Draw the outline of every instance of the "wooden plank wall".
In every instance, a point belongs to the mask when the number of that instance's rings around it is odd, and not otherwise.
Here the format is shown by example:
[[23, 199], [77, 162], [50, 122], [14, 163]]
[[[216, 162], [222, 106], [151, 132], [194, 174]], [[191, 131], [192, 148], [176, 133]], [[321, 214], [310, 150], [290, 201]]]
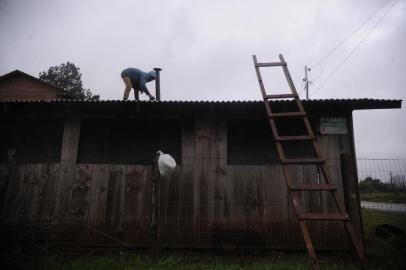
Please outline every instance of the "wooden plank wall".
[[[280, 166], [247, 166], [227, 165], [227, 119], [208, 115], [184, 120], [182, 126], [182, 160], [172, 177], [160, 179], [160, 192], [158, 230], [158, 239], [161, 247], [216, 247], [239, 246], [295, 249], [304, 247], [302, 239], [287, 191]], [[60, 163], [40, 164], [19, 164], [16, 169], [6, 195], [4, 212], [10, 222], [70, 224], [70, 243], [76, 245], [88, 245], [92, 246], [113, 245], [121, 246], [127, 244], [142, 246], [149, 246], [149, 234], [151, 171], [151, 166], [140, 165], [76, 164], [76, 157], [80, 126], [80, 119], [75, 118], [67, 120], [65, 127], [64, 140], [62, 152], [65, 157]], [[328, 154], [327, 161], [328, 168], [343, 198], [342, 171], [339, 158], [341, 153], [351, 153], [351, 138], [346, 135], [320, 136], [323, 151]], [[345, 246], [342, 227], [331, 223], [312, 224], [311, 228], [316, 246], [322, 248], [335, 248]], [[308, 211], [331, 210], [333, 206], [326, 196], [316, 192], [312, 194], [302, 194], [302, 200]], [[317, 182], [318, 174], [316, 168], [297, 166], [291, 169], [299, 182]]]

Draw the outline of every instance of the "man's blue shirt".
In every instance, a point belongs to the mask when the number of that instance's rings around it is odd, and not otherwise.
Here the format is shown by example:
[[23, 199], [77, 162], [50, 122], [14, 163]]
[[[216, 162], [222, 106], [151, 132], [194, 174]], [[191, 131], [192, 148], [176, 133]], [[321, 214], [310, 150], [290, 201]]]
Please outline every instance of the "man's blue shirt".
[[147, 82], [149, 82], [155, 79], [155, 78], [154, 74], [144, 72], [136, 68], [127, 68], [121, 72], [121, 77], [127, 76], [130, 78], [132, 86], [135, 90], [140, 90], [145, 93], [146, 83]]

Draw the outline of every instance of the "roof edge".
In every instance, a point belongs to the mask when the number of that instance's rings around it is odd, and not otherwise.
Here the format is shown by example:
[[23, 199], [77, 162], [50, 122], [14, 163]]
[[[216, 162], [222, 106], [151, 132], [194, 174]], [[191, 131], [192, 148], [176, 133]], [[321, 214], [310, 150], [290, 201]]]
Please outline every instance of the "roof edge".
[[[233, 100], [227, 101], [199, 101], [175, 100], [153, 101], [141, 101], [129, 100], [125, 101], [121, 100], [101, 100], [95, 101], [91, 100], [87, 101], [83, 100], [67, 99], [61, 99], [59, 100], [28, 100], [0, 101], [0, 103], [42, 103], [42, 104], [59, 103], [94, 104], [134, 104], [138, 103], [145, 104], [182, 104], [186, 105], [189, 104], [193, 105], [198, 104], [225, 104], [229, 105], [234, 104], [259, 104], [264, 102], [261, 100], [257, 100], [237, 101]], [[303, 104], [316, 105], [341, 105], [346, 107], [351, 110], [381, 109], [397, 109], [401, 108], [402, 100], [400, 99], [380, 99], [361, 98], [357, 99], [318, 99], [302, 100]], [[275, 100], [274, 103], [295, 102], [292, 100]]]

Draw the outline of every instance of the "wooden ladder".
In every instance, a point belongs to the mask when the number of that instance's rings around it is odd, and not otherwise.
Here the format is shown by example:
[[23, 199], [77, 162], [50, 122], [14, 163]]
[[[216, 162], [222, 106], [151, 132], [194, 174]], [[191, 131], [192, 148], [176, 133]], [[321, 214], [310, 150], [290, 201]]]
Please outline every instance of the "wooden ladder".
[[[283, 56], [279, 54], [280, 62], [258, 63], [255, 54], [253, 59], [260, 88], [271, 128], [288, 190], [304, 240], [313, 268], [314, 269], [320, 269], [319, 263], [317, 259], [306, 221], [310, 220], [329, 221], [337, 221], [342, 222], [347, 232], [362, 269], [366, 269], [366, 259], [361, 238], [357, 236], [349, 216], [346, 211], [342, 200], [338, 197], [336, 185], [331, 184], [329, 174], [326, 168], [325, 160], [322, 157], [320, 148], [305, 111], [294, 85]], [[337, 211], [334, 213], [304, 213], [300, 204], [298, 191], [325, 191], [332, 195]], [[290, 94], [267, 95], [264, 86], [260, 71], [260, 67], [276, 67], [281, 65], [291, 91]], [[325, 184], [295, 183], [289, 169], [289, 165], [316, 165], [324, 178]], [[290, 141], [306, 141], [311, 142], [316, 157], [310, 158], [286, 158], [282, 143]], [[306, 135], [284, 136], [280, 136], [275, 121], [277, 119], [290, 118], [302, 118], [307, 131]], [[270, 99], [285, 99], [292, 98], [296, 101], [298, 111], [292, 112], [284, 112], [274, 113], [271, 109]]]

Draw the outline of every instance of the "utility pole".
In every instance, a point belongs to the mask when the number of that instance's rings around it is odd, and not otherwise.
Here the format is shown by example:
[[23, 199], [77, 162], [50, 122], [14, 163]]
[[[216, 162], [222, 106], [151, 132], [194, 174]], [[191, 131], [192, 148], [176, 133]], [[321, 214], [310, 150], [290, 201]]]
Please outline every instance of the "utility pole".
[[393, 191], [394, 195], [396, 196], [397, 195], [396, 190], [395, 183], [393, 182], [392, 171], [390, 171], [390, 181]]
[[308, 71], [312, 71], [311, 70], [307, 65], [304, 68], [305, 74], [305, 78], [303, 80], [305, 83], [306, 98], [308, 101], [309, 97], [309, 87], [310, 81], [308, 79]]

